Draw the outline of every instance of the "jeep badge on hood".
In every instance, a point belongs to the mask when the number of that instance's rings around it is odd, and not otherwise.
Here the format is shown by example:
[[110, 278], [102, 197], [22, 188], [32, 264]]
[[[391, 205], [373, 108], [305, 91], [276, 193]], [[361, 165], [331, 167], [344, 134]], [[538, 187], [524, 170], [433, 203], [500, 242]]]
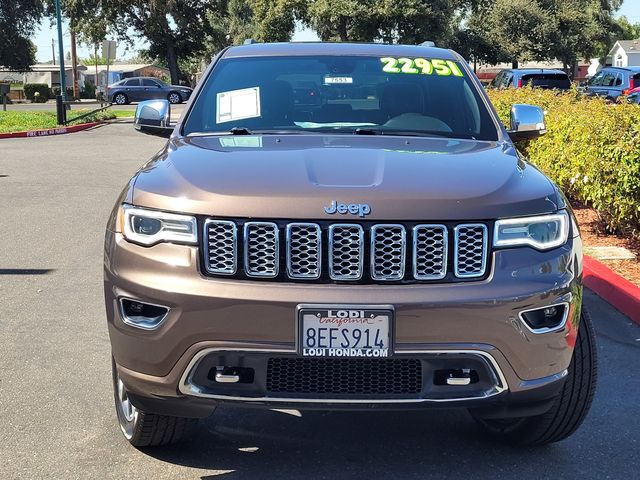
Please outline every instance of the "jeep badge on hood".
[[361, 217], [364, 217], [370, 213], [371, 213], [371, 207], [367, 204], [347, 204], [339, 203], [335, 200], [333, 200], [330, 206], [324, 208], [325, 213], [329, 214], [333, 214], [337, 213], [342, 214], [356, 214]]

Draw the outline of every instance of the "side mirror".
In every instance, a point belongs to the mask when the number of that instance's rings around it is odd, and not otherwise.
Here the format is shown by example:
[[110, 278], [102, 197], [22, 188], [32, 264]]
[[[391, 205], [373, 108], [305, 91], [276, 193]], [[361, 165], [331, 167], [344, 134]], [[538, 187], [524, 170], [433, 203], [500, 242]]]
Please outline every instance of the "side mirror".
[[510, 116], [510, 126], [508, 133], [510, 137], [514, 142], [536, 138], [546, 133], [545, 117], [544, 112], [540, 107], [524, 104], [514, 104], [511, 109]]
[[173, 129], [170, 125], [170, 103], [166, 100], [150, 100], [140, 102], [136, 109], [134, 120], [134, 128], [145, 133], [169, 137]]

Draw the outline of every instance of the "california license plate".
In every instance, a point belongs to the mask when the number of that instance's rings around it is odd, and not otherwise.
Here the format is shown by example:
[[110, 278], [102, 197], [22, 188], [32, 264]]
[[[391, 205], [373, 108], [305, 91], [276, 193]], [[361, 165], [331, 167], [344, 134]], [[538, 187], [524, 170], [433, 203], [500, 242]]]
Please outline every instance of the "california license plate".
[[301, 355], [309, 357], [352, 357], [382, 358], [390, 356], [393, 312], [392, 308], [382, 308], [338, 307], [298, 307], [298, 350]]

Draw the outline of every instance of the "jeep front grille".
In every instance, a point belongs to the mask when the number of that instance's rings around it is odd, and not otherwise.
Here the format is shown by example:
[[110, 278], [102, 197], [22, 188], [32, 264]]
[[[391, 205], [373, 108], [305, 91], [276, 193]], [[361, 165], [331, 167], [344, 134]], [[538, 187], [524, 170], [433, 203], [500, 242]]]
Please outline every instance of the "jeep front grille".
[[206, 267], [209, 272], [215, 274], [232, 275], [236, 273], [237, 265], [237, 227], [234, 222], [208, 219], [205, 223], [205, 232], [207, 236], [205, 248], [207, 255]]
[[374, 225], [371, 229], [371, 277], [375, 280], [389, 281], [390, 280], [400, 280], [404, 277], [406, 248], [406, 234], [404, 226], [400, 225]]
[[260, 277], [277, 277], [279, 269], [279, 231], [278, 227], [275, 223], [267, 222], [249, 222], [244, 224], [244, 246], [245, 260], [244, 264], [246, 273], [251, 276]]
[[417, 225], [413, 230], [413, 255], [414, 277], [419, 280], [435, 280], [444, 278], [446, 276], [447, 266], [448, 239], [446, 226], [442, 225]]
[[487, 225], [481, 223], [459, 224], [398, 224], [306, 222], [231, 221], [227, 220], [206, 219], [204, 223], [204, 271], [211, 275], [223, 275], [243, 278], [288, 279], [304, 281], [339, 281], [369, 283], [374, 282], [457, 281], [477, 279], [484, 276], [487, 270], [489, 237]]
[[321, 230], [319, 225], [311, 223], [292, 223], [287, 226], [287, 251], [287, 273], [290, 278], [299, 279], [318, 279], [321, 274], [321, 261], [322, 251]]
[[364, 231], [361, 225], [354, 224], [337, 224], [329, 226], [329, 275], [332, 280], [358, 280], [362, 278], [364, 262]]
[[482, 224], [468, 224], [466, 225], [458, 225], [455, 229], [455, 238], [454, 243], [456, 252], [454, 268], [456, 276], [461, 278], [468, 277], [478, 277], [484, 275], [486, 263], [485, 253], [487, 249], [487, 227]]

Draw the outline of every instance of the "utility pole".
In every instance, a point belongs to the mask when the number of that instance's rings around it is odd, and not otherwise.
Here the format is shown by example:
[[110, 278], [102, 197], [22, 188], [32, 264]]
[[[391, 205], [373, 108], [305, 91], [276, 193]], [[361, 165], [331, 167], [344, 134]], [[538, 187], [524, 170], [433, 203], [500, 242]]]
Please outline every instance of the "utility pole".
[[56, 65], [55, 48], [55, 41], [52, 37], [51, 47], [52, 45], [52, 55], [53, 65]]
[[73, 96], [75, 100], [80, 98], [79, 92], [78, 75], [77, 61], [76, 42], [76, 36], [74, 26], [72, 25], [70, 30], [71, 40], [71, 59], [72, 65], [73, 87]]
[[66, 94], [66, 84], [64, 62], [63, 34], [62, 29], [62, 20], [61, 13], [60, 0], [55, 0], [55, 5], [57, 24], [58, 42], [59, 52], [60, 74], [60, 85], [61, 93], [63, 101], [67, 101]]

